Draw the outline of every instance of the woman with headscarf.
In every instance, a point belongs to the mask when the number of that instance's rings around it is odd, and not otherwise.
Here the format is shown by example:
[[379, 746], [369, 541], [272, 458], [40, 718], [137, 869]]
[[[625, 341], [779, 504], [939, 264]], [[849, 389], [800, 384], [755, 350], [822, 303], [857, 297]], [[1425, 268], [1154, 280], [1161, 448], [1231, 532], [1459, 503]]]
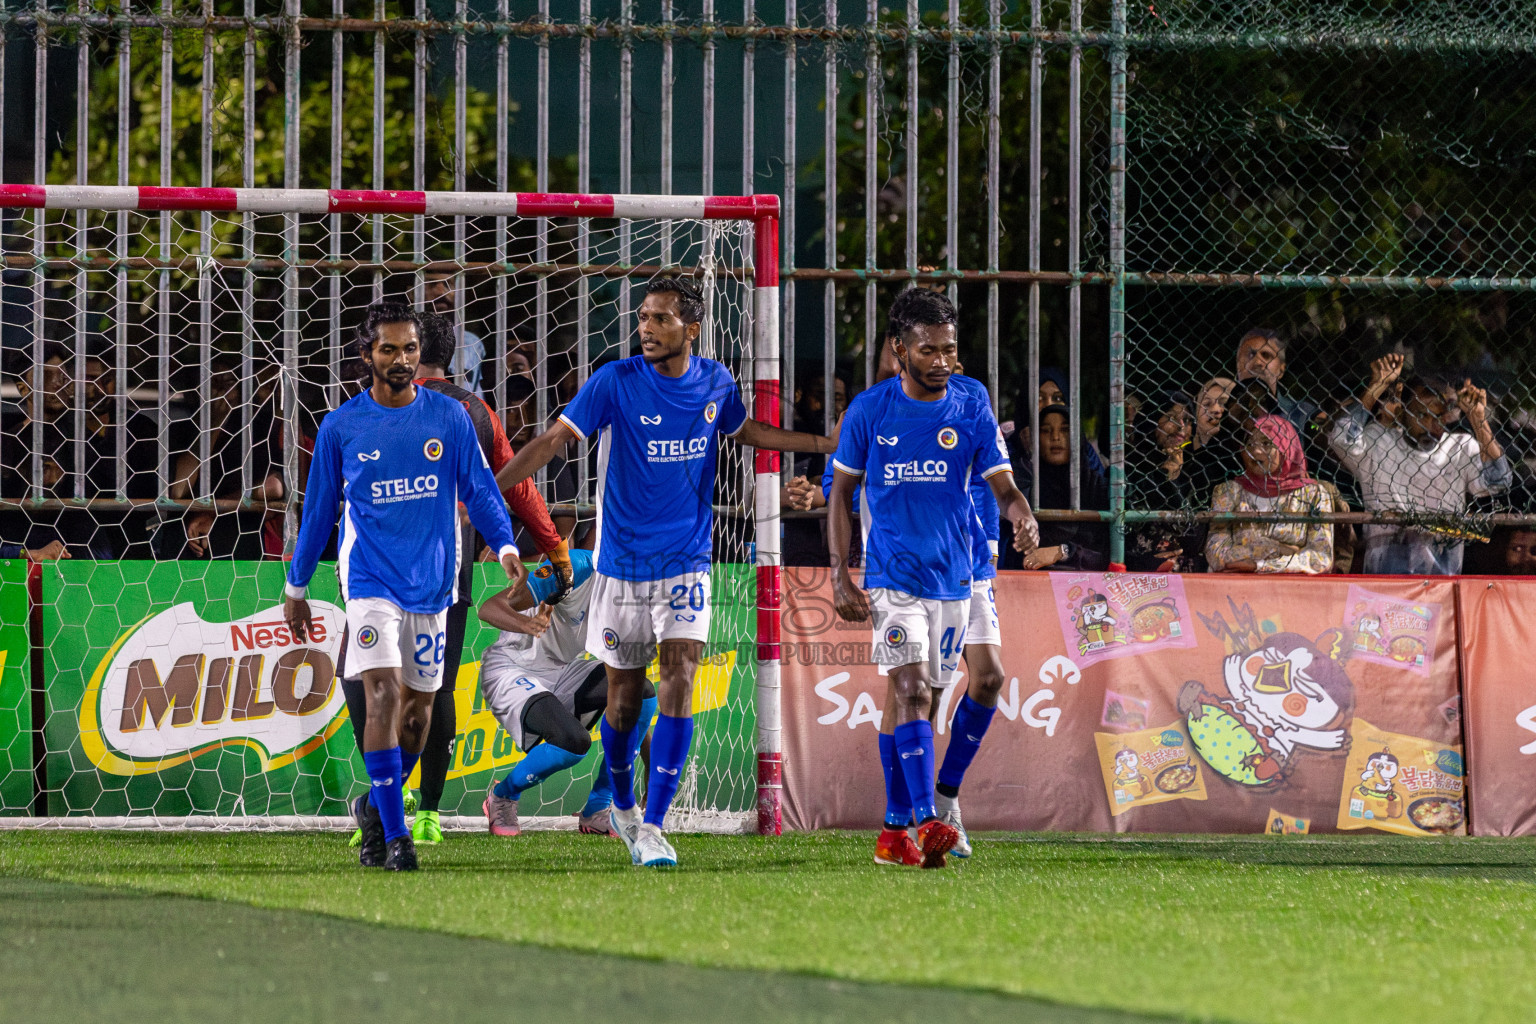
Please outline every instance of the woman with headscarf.
[[[1026, 555], [1013, 550], [1011, 543], [1000, 543], [1004, 568], [1102, 570], [1108, 566], [1106, 524], [1041, 520], [1039, 546]], [[1064, 405], [1051, 405], [1042, 409], [1039, 419], [1040, 471], [1040, 509], [1068, 509], [1072, 507], [1071, 494], [1070, 412]], [[1084, 460], [1080, 462], [1079, 481], [1080, 507], [1085, 510], [1104, 510], [1108, 508], [1107, 484], [1102, 473], [1095, 472]], [[1026, 488], [1031, 485], [1027, 460], [1018, 478]]]
[[[1292, 424], [1279, 415], [1264, 415], [1255, 419], [1240, 453], [1244, 474], [1217, 487], [1211, 500], [1213, 512], [1271, 512], [1301, 514], [1325, 514], [1336, 508], [1330, 490], [1309, 476], [1301, 443]], [[1322, 574], [1333, 570], [1333, 530], [1328, 524], [1289, 522], [1213, 522], [1206, 545], [1206, 555], [1211, 571]]]
[[[1193, 400], [1183, 391], [1172, 390], [1154, 394], [1142, 406], [1126, 457], [1126, 507], [1139, 510], [1178, 511], [1188, 509], [1189, 479], [1184, 458], [1191, 435]], [[1125, 539], [1126, 568], [1134, 572], [1204, 572], [1203, 531], [1198, 527], [1166, 521], [1149, 521], [1127, 527]]]

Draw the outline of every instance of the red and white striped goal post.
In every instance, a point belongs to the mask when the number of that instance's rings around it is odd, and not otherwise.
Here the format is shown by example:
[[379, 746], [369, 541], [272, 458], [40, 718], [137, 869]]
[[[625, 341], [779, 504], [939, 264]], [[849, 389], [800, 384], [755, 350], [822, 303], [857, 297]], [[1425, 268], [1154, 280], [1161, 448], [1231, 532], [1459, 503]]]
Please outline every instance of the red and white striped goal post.
[[[752, 221], [754, 228], [752, 280], [754, 329], [750, 349], [753, 371], [753, 417], [772, 426], [782, 426], [779, 321], [779, 198], [774, 195], [722, 196], [307, 189], [0, 184], [0, 208], [157, 212], [174, 211], [255, 213], [259, 214], [477, 216], [560, 218]], [[779, 534], [779, 452], [758, 451], [754, 454], [757, 613], [756, 617], [757, 831], [761, 834], [781, 833], [782, 759], [780, 679], [781, 552]]]

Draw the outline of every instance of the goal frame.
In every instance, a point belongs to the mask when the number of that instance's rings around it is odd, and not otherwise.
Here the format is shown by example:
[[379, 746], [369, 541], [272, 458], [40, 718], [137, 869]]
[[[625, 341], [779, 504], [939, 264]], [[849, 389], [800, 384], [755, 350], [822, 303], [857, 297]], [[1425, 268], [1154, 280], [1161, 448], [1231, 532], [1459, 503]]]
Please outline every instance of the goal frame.
[[[330, 215], [334, 214], [672, 220], [732, 220], [752, 223], [751, 305], [754, 324], [747, 355], [752, 369], [752, 416], [768, 425], [782, 426], [780, 361], [779, 196], [768, 194], [737, 196], [316, 189], [0, 184], [0, 208], [150, 212], [179, 211], [229, 213]], [[780, 613], [782, 560], [779, 533], [780, 452], [757, 450], [753, 454], [756, 603], [756, 832], [773, 836], [782, 832], [782, 738], [780, 685]]]

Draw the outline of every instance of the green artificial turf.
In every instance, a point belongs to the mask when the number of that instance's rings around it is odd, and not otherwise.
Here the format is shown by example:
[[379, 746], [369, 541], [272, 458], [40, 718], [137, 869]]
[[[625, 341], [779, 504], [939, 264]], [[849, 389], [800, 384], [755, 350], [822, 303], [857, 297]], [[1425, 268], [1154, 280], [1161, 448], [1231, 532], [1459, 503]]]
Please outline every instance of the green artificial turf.
[[0, 833], [0, 875], [202, 897], [458, 935], [718, 967], [804, 972], [866, 982], [900, 982], [994, 990], [1068, 1004], [1182, 1018], [1251, 1021], [1527, 1020], [1536, 1001], [1536, 944], [1528, 924], [1536, 915], [1536, 844], [1521, 840], [1409, 840], [1392, 837], [1098, 838], [1055, 836], [979, 842], [972, 862], [940, 873], [874, 868], [870, 836], [818, 832], [775, 839], [677, 836], [682, 867], [668, 872], [633, 869], [617, 843], [567, 833], [526, 835], [511, 841], [459, 834], [423, 854], [423, 872], [406, 878], [358, 869], [336, 834]]

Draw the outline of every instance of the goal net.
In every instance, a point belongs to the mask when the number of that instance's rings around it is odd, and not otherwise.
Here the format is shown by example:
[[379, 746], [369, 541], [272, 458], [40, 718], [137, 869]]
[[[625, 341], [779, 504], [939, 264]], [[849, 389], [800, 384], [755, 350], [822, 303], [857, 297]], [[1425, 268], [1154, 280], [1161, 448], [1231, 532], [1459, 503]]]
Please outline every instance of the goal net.
[[[336, 671], [343, 621], [334, 573], [323, 563], [310, 590], [318, 628], [301, 644], [281, 625], [283, 562], [297, 531], [311, 444], [322, 418], [365, 386], [355, 333], [369, 303], [397, 300], [448, 317], [458, 338], [450, 378], [485, 398], [517, 449], [548, 425], [597, 366], [635, 352], [635, 311], [645, 284], [659, 275], [686, 277], [708, 300], [698, 353], [729, 364], [749, 403], [777, 422], [776, 289], [754, 279], [755, 243], [777, 263], [773, 199], [2, 186], [5, 268], [0, 372], [0, 822], [143, 827], [210, 825], [241, 827], [344, 824], [347, 800], [366, 783]], [[670, 825], [681, 830], [755, 830], [761, 773], [772, 789], [776, 722], [758, 723], [757, 673], [758, 585], [755, 515], [776, 515], [777, 489], [758, 506], [753, 458], [726, 442], [717, 472], [712, 634], [694, 689], [696, 739]], [[457, 732], [441, 810], [445, 825], [476, 826], [485, 789], [524, 756], [488, 710], [478, 687], [479, 656], [496, 634], [471, 615], [456, 685]], [[583, 443], [536, 478], [557, 526], [576, 548], [593, 546], [596, 446]], [[573, 823], [600, 761], [598, 744], [582, 764], [524, 794], [520, 809], [531, 824]], [[505, 583], [497, 563], [476, 565], [475, 603]], [[516, 522], [524, 559], [536, 559], [539, 544]]]

